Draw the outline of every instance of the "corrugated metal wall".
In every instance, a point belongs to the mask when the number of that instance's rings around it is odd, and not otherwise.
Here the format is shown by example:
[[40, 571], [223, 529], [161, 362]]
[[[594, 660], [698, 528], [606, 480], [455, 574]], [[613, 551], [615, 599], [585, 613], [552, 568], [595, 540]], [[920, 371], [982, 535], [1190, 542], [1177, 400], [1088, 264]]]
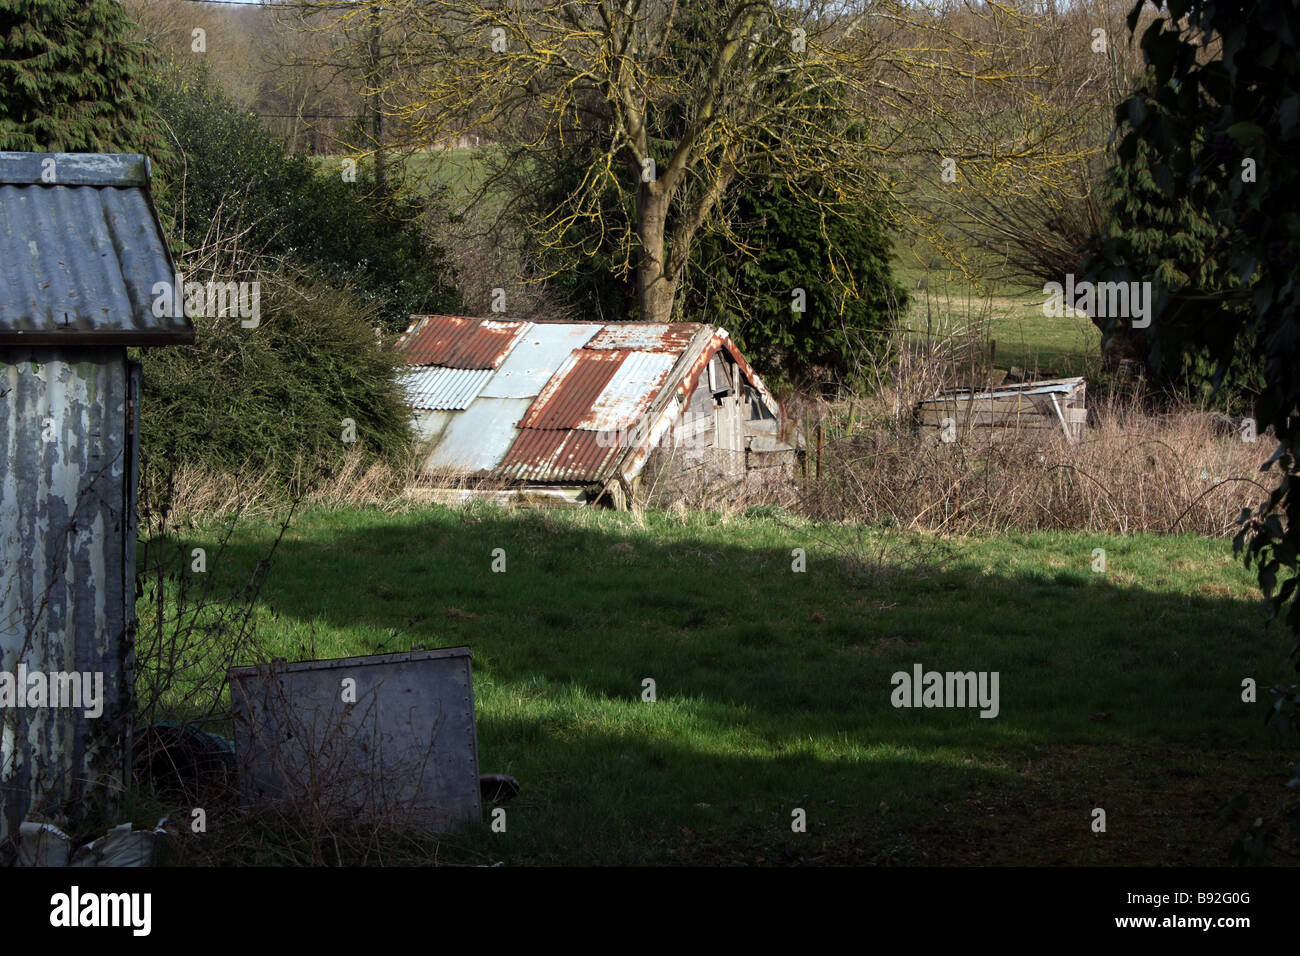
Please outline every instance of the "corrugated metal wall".
[[103, 714], [87, 717], [86, 707], [9, 707], [0, 712], [0, 841], [26, 818], [73, 825], [93, 790], [100, 796], [123, 781], [129, 745], [134, 626], [135, 515], [134, 511], [135, 441], [130, 420], [138, 403], [138, 366], [127, 362], [124, 348], [80, 349], [0, 349], [0, 548], [0, 671], [16, 676], [20, 663], [30, 672], [101, 674]]

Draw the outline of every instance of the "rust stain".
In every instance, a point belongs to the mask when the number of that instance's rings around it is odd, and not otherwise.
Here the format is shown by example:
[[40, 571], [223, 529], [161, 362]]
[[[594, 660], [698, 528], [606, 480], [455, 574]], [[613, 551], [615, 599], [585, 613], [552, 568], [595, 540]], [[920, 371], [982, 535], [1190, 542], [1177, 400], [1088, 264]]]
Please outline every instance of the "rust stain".
[[457, 316], [430, 315], [416, 317], [397, 345], [408, 365], [436, 365], [449, 368], [472, 370], [491, 370], [498, 367], [519, 337], [526, 323], [519, 321], [493, 321]]
[[625, 350], [591, 350], [586, 348], [575, 350], [547, 384], [520, 423], [520, 428], [549, 429], [573, 429], [580, 423], [628, 355]]
[[585, 347], [592, 350], [622, 348], [645, 352], [667, 352], [680, 353], [689, 346], [693, 338], [703, 326], [698, 323], [628, 323], [607, 325], [588, 342]]

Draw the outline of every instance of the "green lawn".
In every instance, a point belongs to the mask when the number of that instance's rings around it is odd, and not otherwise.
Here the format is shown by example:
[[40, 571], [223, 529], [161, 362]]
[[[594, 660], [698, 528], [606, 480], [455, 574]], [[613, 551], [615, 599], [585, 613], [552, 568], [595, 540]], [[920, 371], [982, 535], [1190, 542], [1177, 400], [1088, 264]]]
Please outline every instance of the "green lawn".
[[[281, 544], [253, 617], [263, 654], [298, 660], [465, 644], [473, 650], [481, 770], [514, 774], [523, 784], [503, 835], [481, 827], [443, 843], [438, 856], [455, 861], [525, 863], [1218, 863], [1231, 834], [1218, 820], [1223, 803], [1244, 789], [1261, 811], [1275, 796], [1259, 780], [1285, 781], [1288, 754], [1263, 725], [1264, 703], [1242, 703], [1240, 681], [1253, 675], [1263, 688], [1285, 676], [1285, 639], [1263, 634], [1252, 577], [1231, 558], [1229, 542], [1193, 538], [1047, 534], [953, 541], [949, 563], [919, 573], [899, 569], [912, 553], [904, 542], [791, 518], [648, 515], [431, 508], [397, 516], [371, 510], [315, 511], [298, 517]], [[891, 706], [891, 675], [920, 663], [926, 670], [997, 671], [1001, 713], [987, 720], [972, 709], [904, 709]], [[243, 583], [276, 532], [266, 523], [242, 526], [220, 552], [215, 529], [184, 544], [209, 547], [209, 571], [219, 585]], [[1109, 815], [1105, 835], [1088, 828], [1097, 806]], [[791, 832], [792, 809], [807, 811], [807, 833]], [[1097, 546], [1108, 552], [1105, 574], [1089, 569]], [[806, 549], [807, 572], [791, 571], [793, 548]], [[491, 571], [494, 548], [506, 549], [507, 571]], [[641, 701], [644, 678], [656, 681], [657, 702]], [[883, 546], [883, 564], [854, 560]]]

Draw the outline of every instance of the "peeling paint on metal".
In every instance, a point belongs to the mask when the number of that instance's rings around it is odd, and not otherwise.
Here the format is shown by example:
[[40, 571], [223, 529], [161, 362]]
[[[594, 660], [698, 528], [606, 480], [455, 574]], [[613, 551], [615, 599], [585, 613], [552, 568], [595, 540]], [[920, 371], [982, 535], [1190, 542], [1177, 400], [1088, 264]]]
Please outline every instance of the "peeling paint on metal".
[[623, 450], [596, 432], [581, 430], [523, 429], [501, 466], [500, 474], [520, 480], [542, 482], [597, 481], [604, 475], [608, 465]]
[[573, 352], [544, 388], [520, 424], [520, 428], [574, 429], [591, 408], [592, 404], [608, 384], [629, 353], [619, 350], [595, 350], [581, 349]]
[[690, 343], [692, 339], [704, 326], [698, 323], [627, 323], [607, 325], [585, 345], [591, 349], [626, 349], [647, 352], [668, 352], [680, 354]]
[[5, 349], [0, 382], [0, 443], [7, 464], [0, 480], [0, 528], [4, 583], [0, 595], [0, 670], [15, 674], [20, 662], [30, 671], [103, 673], [104, 712], [92, 719], [80, 708], [3, 709], [0, 714], [0, 839], [30, 817], [51, 817], [80, 807], [89, 792], [121, 787], [128, 730], [134, 610], [134, 469], [127, 408], [139, 388], [123, 349], [36, 349]]
[[636, 424], [664, 385], [677, 358], [676, 354], [656, 352], [632, 352], [627, 357], [605, 387], [588, 407], [587, 413], [576, 424], [576, 428], [596, 431], [632, 428]]

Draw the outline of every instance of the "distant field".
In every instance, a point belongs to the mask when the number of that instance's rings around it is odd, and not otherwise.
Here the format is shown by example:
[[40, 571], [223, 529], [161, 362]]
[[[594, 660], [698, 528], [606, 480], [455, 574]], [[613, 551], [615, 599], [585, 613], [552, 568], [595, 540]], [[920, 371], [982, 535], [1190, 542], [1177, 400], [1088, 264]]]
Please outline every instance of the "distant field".
[[[439, 858], [460, 862], [607, 863], [1214, 864], [1229, 840], [1219, 812], [1242, 789], [1261, 812], [1273, 795], [1259, 792], [1261, 779], [1285, 780], [1288, 754], [1262, 724], [1263, 707], [1240, 702], [1241, 678], [1282, 679], [1286, 642], [1277, 632], [1263, 636], [1253, 581], [1221, 539], [1054, 534], [951, 541], [951, 563], [920, 572], [900, 570], [912, 552], [903, 540], [785, 517], [545, 512], [430, 507], [400, 517], [372, 510], [308, 511], [290, 528], [252, 615], [265, 657], [322, 658], [464, 644], [473, 648], [481, 770], [514, 774], [522, 784], [503, 835], [481, 828], [442, 843]], [[1000, 713], [987, 720], [972, 709], [897, 709], [890, 704], [893, 672], [927, 669], [999, 672]], [[221, 586], [241, 584], [275, 533], [271, 524], [249, 524], [220, 552], [215, 529], [184, 544], [209, 547], [209, 572]], [[1088, 828], [1096, 806], [1109, 815], [1104, 836]], [[807, 811], [807, 833], [791, 832], [793, 809]], [[1108, 551], [1105, 574], [1089, 569], [1097, 546]], [[507, 572], [492, 573], [492, 549], [506, 550]], [[793, 548], [807, 551], [807, 572], [791, 571]], [[640, 699], [645, 677], [657, 682], [657, 702]], [[884, 550], [883, 565], [855, 559]], [[210, 672], [216, 662], [191, 661], [195, 672]]]
[[[1003, 368], [1014, 366], [1044, 374], [1083, 375], [1095, 370], [1099, 360], [1100, 333], [1084, 315], [1055, 319], [1042, 314], [1043, 296], [1038, 291], [997, 284], [978, 289], [954, 270], [944, 268], [922, 245], [899, 244], [896, 276], [913, 293], [907, 326], [917, 332], [926, 330], [927, 306], [932, 325], [941, 317], [964, 319], [988, 317], [990, 338], [995, 342], [994, 364]], [[466, 200], [482, 187], [491, 171], [486, 160], [490, 147], [422, 151], [407, 158], [409, 176], [420, 189], [445, 184], [457, 200]], [[489, 188], [487, 202], [502, 202], [503, 196]]]

